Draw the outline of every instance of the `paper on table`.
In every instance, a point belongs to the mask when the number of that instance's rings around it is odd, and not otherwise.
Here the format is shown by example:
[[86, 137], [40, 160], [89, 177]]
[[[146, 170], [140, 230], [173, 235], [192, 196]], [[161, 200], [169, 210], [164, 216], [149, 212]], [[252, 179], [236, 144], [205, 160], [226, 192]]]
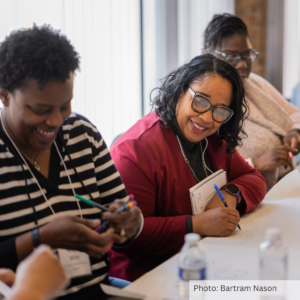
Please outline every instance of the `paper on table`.
[[227, 182], [226, 172], [222, 169], [220, 169], [191, 188], [189, 189], [193, 215], [197, 215], [203, 212], [206, 206], [216, 193], [216, 191], [213, 185], [215, 184], [220, 188], [226, 184]]
[[294, 170], [286, 175], [269, 191], [264, 199], [264, 202], [270, 200], [289, 198], [291, 198], [300, 197], [300, 175], [298, 170]]
[[108, 295], [115, 296], [126, 297], [134, 299], [144, 299], [147, 297], [144, 295], [128, 291], [111, 286], [107, 285], [101, 283], [100, 286], [103, 291]]

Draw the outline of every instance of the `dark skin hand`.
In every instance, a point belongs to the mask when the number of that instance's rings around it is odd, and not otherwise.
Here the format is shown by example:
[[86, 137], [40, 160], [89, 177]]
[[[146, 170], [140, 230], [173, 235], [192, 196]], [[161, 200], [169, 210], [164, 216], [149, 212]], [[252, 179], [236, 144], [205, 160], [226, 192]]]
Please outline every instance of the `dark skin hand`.
[[253, 163], [256, 169], [262, 174], [266, 174], [270, 173], [280, 166], [282, 165], [286, 168], [290, 166], [292, 167], [292, 162], [290, 157], [289, 156], [289, 152], [296, 153], [298, 152], [296, 148], [289, 147], [284, 145], [285, 146], [280, 146], [274, 147], [270, 149], [265, 152], [260, 156], [253, 160]]
[[300, 150], [300, 134], [298, 130], [294, 129], [295, 130], [291, 130], [284, 138], [283, 141], [284, 145], [289, 147], [294, 148], [297, 150], [295, 151], [291, 151], [295, 156]]
[[235, 209], [236, 205], [236, 197], [230, 194], [227, 191], [223, 190], [221, 192], [225, 199], [229, 207], [226, 209], [217, 192], [207, 205], [204, 212], [198, 215], [192, 217], [193, 223], [193, 227], [194, 231], [202, 236], [216, 236], [221, 237], [230, 236], [233, 231], [235, 231], [237, 225], [240, 219], [239, 212]]
[[[105, 218], [110, 221], [111, 225], [114, 229], [115, 233], [113, 236], [113, 241], [118, 244], [124, 243], [128, 239], [138, 232], [137, 231], [141, 224], [141, 217], [140, 210], [137, 206], [133, 206], [130, 210], [117, 214], [114, 214], [113, 212], [124, 205], [125, 202], [121, 200], [116, 200], [109, 206], [109, 212], [104, 213]], [[121, 236], [120, 233], [123, 228], [125, 231], [125, 236]]]
[[98, 258], [105, 254], [111, 245], [111, 242], [114, 232], [113, 228], [109, 228], [106, 232], [100, 234], [92, 229], [94, 229], [100, 225], [100, 220], [94, 220], [83, 219], [73, 216], [65, 216], [58, 218], [44, 226], [42, 226], [39, 230], [40, 239], [42, 243], [47, 244], [54, 248], [59, 248], [82, 251], [93, 257]]
[[[120, 200], [116, 200], [109, 207], [110, 212], [105, 213], [106, 217], [110, 220], [111, 226], [105, 233], [99, 233], [93, 230], [101, 224], [99, 219], [88, 220], [73, 216], [67, 216], [59, 217], [47, 224], [39, 228], [39, 234], [41, 242], [55, 248], [59, 248], [82, 251], [93, 257], [98, 258], [105, 254], [111, 246], [112, 242], [121, 243], [125, 242], [128, 238], [132, 237], [137, 231], [141, 223], [140, 211], [136, 206], [131, 208], [130, 210], [119, 214], [113, 214], [114, 211], [124, 204], [124, 202]], [[16, 237], [16, 248], [19, 261], [23, 260], [28, 255], [32, 252], [33, 247], [31, 235], [31, 231]], [[121, 236], [120, 233], [121, 229], [125, 229], [125, 236]]]
[[210, 209], [198, 215], [192, 216], [193, 228], [193, 232], [200, 234], [200, 236], [210, 236], [223, 237], [230, 236], [232, 232], [236, 230], [236, 227], [240, 219], [239, 212], [235, 208], [229, 207], [228, 208], [222, 207], [218, 207], [216, 208]]
[[15, 280], [15, 274], [12, 270], [3, 268], [1, 268], [0, 271], [0, 281], [4, 282], [6, 285], [11, 286], [12, 286]]

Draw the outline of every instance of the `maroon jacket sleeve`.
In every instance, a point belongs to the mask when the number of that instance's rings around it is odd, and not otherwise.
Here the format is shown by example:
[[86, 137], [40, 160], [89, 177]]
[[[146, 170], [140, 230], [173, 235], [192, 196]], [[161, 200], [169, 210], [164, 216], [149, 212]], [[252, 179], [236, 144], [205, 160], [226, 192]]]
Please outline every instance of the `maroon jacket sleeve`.
[[154, 156], [145, 145], [136, 141], [132, 142], [130, 141], [112, 148], [111, 155], [129, 194], [133, 194], [144, 216], [144, 226], [140, 235], [129, 246], [122, 248], [114, 248], [114, 251], [126, 254], [135, 255], [143, 254], [143, 256], [169, 256], [178, 252], [182, 246], [184, 241], [184, 236], [186, 232], [186, 221], [187, 215], [171, 217], [162, 217], [158, 212], [160, 204], [158, 200], [163, 189], [160, 167]]
[[250, 166], [240, 154], [237, 152], [232, 156], [226, 156], [226, 166], [228, 179], [228, 183], [231, 183], [240, 188], [241, 194], [243, 198], [246, 203], [246, 208], [245, 213], [253, 211], [264, 198], [266, 193], [266, 184], [264, 179], [260, 172], [259, 172], [254, 168]]

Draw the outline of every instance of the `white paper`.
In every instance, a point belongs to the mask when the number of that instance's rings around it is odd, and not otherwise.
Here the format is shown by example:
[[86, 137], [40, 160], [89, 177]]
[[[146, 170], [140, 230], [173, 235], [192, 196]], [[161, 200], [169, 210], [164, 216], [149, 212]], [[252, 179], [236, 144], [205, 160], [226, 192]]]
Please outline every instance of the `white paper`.
[[0, 299], [2, 299], [1, 296], [8, 297], [12, 291], [11, 288], [1, 281], [0, 282]]
[[221, 169], [214, 173], [197, 184], [191, 188], [189, 189], [193, 215], [197, 215], [203, 212], [204, 211], [206, 206], [216, 193], [216, 191], [213, 185], [215, 184], [220, 188], [226, 184], [227, 182], [226, 173], [227, 172]]
[[89, 256], [84, 252], [77, 251], [64, 249], [58, 249], [59, 258], [67, 274], [70, 278], [74, 278], [83, 276], [92, 275], [90, 260]]
[[100, 283], [100, 286], [104, 293], [108, 295], [115, 296], [126, 297], [136, 299], [145, 299], [146, 297], [145, 295], [136, 293], [134, 292], [127, 291], [123, 289], [121, 289], [111, 286]]

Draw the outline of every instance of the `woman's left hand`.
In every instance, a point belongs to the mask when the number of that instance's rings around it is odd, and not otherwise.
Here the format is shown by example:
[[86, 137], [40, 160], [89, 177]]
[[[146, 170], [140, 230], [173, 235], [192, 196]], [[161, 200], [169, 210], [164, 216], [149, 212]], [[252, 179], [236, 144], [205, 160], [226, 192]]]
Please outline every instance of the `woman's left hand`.
[[[120, 200], [115, 200], [109, 207], [109, 212], [104, 213], [105, 218], [110, 221], [111, 225], [115, 230], [115, 233], [113, 237], [114, 242], [120, 244], [125, 242], [129, 238], [136, 234], [141, 224], [141, 216], [140, 209], [136, 206], [131, 207], [128, 211], [125, 211], [118, 214], [114, 214], [114, 211], [123, 206], [127, 202]], [[125, 232], [125, 235], [120, 235], [121, 231]]]
[[287, 133], [283, 140], [284, 145], [289, 146], [289, 147], [298, 149], [298, 152], [293, 152], [293, 154], [297, 154], [300, 150], [300, 133], [296, 130], [291, 130], [291, 131]]

